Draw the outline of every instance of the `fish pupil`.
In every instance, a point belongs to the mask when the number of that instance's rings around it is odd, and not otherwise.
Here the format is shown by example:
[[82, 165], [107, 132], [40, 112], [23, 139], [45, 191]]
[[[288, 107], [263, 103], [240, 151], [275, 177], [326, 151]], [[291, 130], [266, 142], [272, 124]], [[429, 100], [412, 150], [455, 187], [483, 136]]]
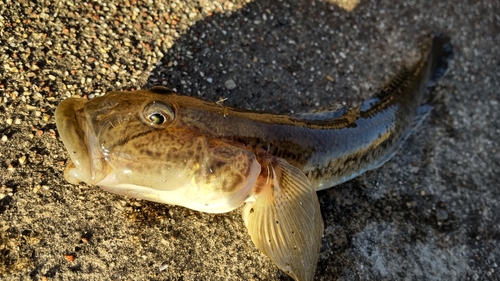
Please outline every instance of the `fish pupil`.
[[166, 118], [160, 113], [154, 113], [148, 116], [149, 120], [153, 123], [151, 124], [159, 125], [164, 123]]

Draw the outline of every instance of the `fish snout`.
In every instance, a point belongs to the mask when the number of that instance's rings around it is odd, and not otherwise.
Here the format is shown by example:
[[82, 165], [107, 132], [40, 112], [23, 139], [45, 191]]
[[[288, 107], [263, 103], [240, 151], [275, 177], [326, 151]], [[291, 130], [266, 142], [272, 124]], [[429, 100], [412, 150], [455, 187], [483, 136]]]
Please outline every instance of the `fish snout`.
[[82, 181], [88, 184], [94, 184], [104, 178], [107, 170], [105, 161], [94, 134], [89, 129], [88, 123], [86, 119], [84, 107], [88, 100], [80, 98], [68, 98], [62, 102], [57, 108], [55, 113], [56, 125], [60, 136], [69, 154], [71, 160], [65, 170], [64, 175], [66, 180], [72, 184], [76, 184]]

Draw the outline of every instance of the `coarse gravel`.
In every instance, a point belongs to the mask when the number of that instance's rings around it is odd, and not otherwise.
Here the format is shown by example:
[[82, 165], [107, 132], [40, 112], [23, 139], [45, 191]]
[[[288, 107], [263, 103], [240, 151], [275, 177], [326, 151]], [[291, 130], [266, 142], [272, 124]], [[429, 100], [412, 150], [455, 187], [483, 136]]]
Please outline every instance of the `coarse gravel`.
[[152, 203], [110, 194], [94, 186], [68, 184], [62, 177], [68, 157], [55, 128], [54, 111], [60, 101], [71, 96], [96, 97], [110, 90], [129, 90], [165, 85], [180, 93], [241, 108], [289, 114], [333, 106], [340, 103], [356, 105], [379, 89], [406, 63], [414, 61], [427, 35], [436, 31], [451, 36], [456, 57], [450, 71], [438, 84], [433, 112], [393, 159], [382, 167], [336, 187], [318, 193], [325, 225], [316, 280], [500, 280], [500, 144], [500, 2], [484, 0], [402, 1], [372, 0], [330, 2], [311, 0], [254, 1], [194, 0], [152, 1], [140, 0], [76, 2], [67, 0], [53, 1], [0, 1], [0, 280], [292, 280], [254, 247], [243, 225], [240, 211], [217, 215], [196, 212], [185, 208]]

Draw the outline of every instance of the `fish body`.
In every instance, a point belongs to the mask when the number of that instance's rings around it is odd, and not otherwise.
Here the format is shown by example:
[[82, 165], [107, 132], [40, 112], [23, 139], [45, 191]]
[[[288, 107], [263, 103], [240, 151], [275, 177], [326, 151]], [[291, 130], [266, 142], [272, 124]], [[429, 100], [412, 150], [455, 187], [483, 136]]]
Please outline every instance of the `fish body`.
[[418, 63], [401, 71], [385, 88], [358, 107], [328, 112], [290, 116], [240, 110], [186, 96], [177, 95], [166, 88], [157, 87], [147, 90], [124, 92], [111, 92], [89, 101], [77, 98], [70, 98], [63, 101], [56, 110], [56, 122], [59, 133], [69, 153], [71, 161], [65, 171], [65, 177], [71, 183], [85, 182], [115, 193], [146, 200], [182, 206], [203, 212], [218, 213], [228, 212], [244, 205], [243, 219], [254, 244], [288, 274], [297, 280], [313, 280], [323, 232], [323, 225], [316, 191], [342, 183], [368, 170], [379, 167], [393, 156], [404, 141], [430, 111], [431, 106], [424, 104], [429, 87], [444, 73], [452, 53], [448, 37], [434, 36]]

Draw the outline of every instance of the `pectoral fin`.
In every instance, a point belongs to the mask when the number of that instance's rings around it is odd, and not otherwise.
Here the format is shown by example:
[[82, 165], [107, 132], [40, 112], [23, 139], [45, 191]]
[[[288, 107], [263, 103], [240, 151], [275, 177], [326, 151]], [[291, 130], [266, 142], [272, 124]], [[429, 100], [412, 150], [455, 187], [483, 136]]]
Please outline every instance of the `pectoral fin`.
[[278, 267], [296, 280], [313, 280], [319, 255], [319, 250], [323, 233], [323, 222], [316, 193], [308, 179], [302, 171], [280, 158], [272, 158], [267, 166], [267, 175], [265, 168], [261, 175], [261, 184], [256, 188], [255, 201], [246, 204], [243, 211], [243, 218], [253, 242], [260, 250], [275, 262]]

